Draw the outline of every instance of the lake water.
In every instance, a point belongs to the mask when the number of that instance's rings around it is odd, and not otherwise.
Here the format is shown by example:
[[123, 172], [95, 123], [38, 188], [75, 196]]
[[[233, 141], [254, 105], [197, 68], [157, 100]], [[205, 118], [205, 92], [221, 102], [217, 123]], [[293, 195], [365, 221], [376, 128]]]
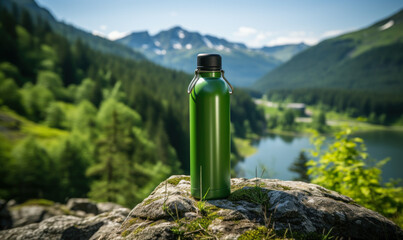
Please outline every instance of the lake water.
[[[266, 170], [263, 177], [270, 178], [275, 178], [285, 180], [290, 180], [297, 175], [287, 169], [298, 156], [302, 149], [312, 149], [313, 147], [309, 141], [309, 137], [305, 136], [286, 136], [270, 134], [254, 144], [257, 149], [255, 154], [238, 163], [235, 167], [238, 177], [255, 178], [255, 171], [257, 167], [258, 176], [259, 178], [264, 167]], [[382, 180], [386, 181], [391, 178], [395, 179], [399, 178], [403, 180], [403, 131], [395, 131], [381, 130], [358, 133], [353, 135], [364, 139], [370, 157], [380, 160], [390, 156], [390, 160], [382, 169]], [[309, 159], [309, 154], [306, 155]]]

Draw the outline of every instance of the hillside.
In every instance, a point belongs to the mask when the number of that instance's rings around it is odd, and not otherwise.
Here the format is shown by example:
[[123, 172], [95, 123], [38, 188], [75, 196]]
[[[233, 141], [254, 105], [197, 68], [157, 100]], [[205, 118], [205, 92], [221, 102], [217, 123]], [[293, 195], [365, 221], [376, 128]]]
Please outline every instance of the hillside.
[[[129, 206], [141, 200], [166, 176], [189, 171], [188, 104], [187, 88], [192, 76], [183, 72], [168, 69], [146, 60], [141, 61], [96, 50], [79, 38], [73, 42], [53, 29], [45, 18], [36, 18], [16, 4], [12, 10], [0, 4], [0, 193], [0, 199], [14, 199], [18, 201], [42, 197], [59, 201], [67, 198], [88, 196], [94, 199], [112, 201]], [[258, 109], [249, 96], [240, 89], [236, 89], [231, 102], [231, 121], [234, 127], [233, 136], [242, 137], [249, 134], [261, 135], [266, 125], [263, 112]], [[232, 145], [232, 161], [240, 160], [236, 146]], [[245, 123], [250, 127], [241, 132]]]
[[364, 29], [346, 34], [326, 40], [313, 47], [306, 50], [297, 55], [289, 61], [268, 73], [253, 85], [253, 88], [262, 91], [269, 91], [277, 89], [308, 89], [312, 88], [331, 89], [340, 89], [359, 90], [394, 93], [398, 94], [403, 91], [403, 9], [399, 12], [372, 25]]
[[271, 47], [255, 48], [248, 48], [245, 44], [230, 42], [224, 39], [209, 35], [203, 35], [197, 32], [188, 31], [180, 27], [174, 27], [151, 36], [148, 32], [134, 32], [127, 36], [116, 41], [131, 47], [137, 51], [141, 52], [153, 61], [167, 67], [193, 73], [195, 67], [196, 57], [198, 53], [207, 52], [217, 52], [223, 56], [223, 67], [232, 83], [237, 86], [249, 86], [267, 72], [289, 59], [297, 53], [309, 47], [303, 43]]
[[134, 51], [130, 48], [125, 46], [92, 34], [82, 30], [76, 27], [63, 22], [57, 21], [53, 15], [46, 9], [41, 7], [33, 0], [0, 0], [0, 6], [5, 7], [8, 11], [12, 11], [13, 15], [23, 17], [24, 15], [24, 11], [26, 11], [30, 14], [32, 21], [36, 24], [40, 21], [45, 21], [53, 31], [67, 38], [70, 42], [74, 43], [75, 41], [79, 40], [88, 45], [95, 50], [101, 51], [101, 52], [139, 60], [146, 58], [141, 53]]

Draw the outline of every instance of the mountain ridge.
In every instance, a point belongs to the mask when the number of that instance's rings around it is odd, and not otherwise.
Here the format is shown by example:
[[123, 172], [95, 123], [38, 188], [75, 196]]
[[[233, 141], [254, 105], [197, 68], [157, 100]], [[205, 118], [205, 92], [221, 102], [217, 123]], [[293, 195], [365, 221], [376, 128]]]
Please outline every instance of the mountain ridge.
[[362, 29], [325, 40], [314, 46], [296, 55], [289, 61], [268, 73], [256, 82], [253, 86], [254, 89], [264, 91], [279, 89], [318, 88], [329, 88], [352, 89], [393, 92], [403, 92], [403, 9], [396, 13]]
[[[51, 12], [47, 9], [41, 6], [34, 0], [0, 0], [0, 5], [10, 10], [16, 12], [13, 14], [18, 14], [22, 15], [24, 10], [28, 11], [28, 12], [32, 17], [33, 22], [39, 21], [41, 19], [46, 21], [55, 32], [62, 35], [66, 37], [69, 41], [74, 42], [79, 40], [88, 45], [95, 50], [101, 51], [101, 52], [129, 58], [136, 60], [144, 60], [145, 56], [141, 53], [137, 52], [132, 49], [125, 46], [106, 39], [92, 34], [76, 26], [57, 20]], [[14, 7], [15, 4], [18, 7]]]
[[129, 46], [142, 53], [148, 58], [153, 61], [167, 67], [185, 71], [190, 73], [194, 71], [196, 64], [196, 57], [198, 53], [207, 52], [217, 52], [223, 56], [223, 67], [232, 83], [238, 86], [249, 86], [257, 79], [267, 72], [271, 70], [290, 58], [297, 53], [309, 47], [305, 43], [295, 44], [291, 44], [271, 47], [253, 48], [249, 48], [243, 43], [229, 41], [224, 38], [217, 37], [209, 34], [202, 34], [196, 31], [189, 31], [180, 26], [175, 26], [169, 29], [164, 30], [152, 35], [147, 31], [134, 32], [116, 41], [125, 45]]

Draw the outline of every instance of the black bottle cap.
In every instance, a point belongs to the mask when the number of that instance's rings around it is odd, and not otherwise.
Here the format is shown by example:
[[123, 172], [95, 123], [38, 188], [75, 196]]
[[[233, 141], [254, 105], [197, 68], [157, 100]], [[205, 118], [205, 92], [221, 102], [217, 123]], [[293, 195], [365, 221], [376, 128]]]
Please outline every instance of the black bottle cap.
[[221, 57], [219, 54], [208, 54], [204, 53], [202, 54], [198, 54], [197, 59], [197, 68], [198, 70], [211, 71], [220, 71], [221, 69], [222, 64]]

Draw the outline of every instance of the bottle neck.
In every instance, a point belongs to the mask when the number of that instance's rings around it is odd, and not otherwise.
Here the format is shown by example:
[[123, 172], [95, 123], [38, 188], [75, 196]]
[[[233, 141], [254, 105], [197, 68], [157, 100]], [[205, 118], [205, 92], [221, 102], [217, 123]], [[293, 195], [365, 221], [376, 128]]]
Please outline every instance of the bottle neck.
[[213, 71], [209, 72], [200, 72], [200, 77], [205, 78], [220, 78], [221, 76], [221, 72], [219, 71]]

